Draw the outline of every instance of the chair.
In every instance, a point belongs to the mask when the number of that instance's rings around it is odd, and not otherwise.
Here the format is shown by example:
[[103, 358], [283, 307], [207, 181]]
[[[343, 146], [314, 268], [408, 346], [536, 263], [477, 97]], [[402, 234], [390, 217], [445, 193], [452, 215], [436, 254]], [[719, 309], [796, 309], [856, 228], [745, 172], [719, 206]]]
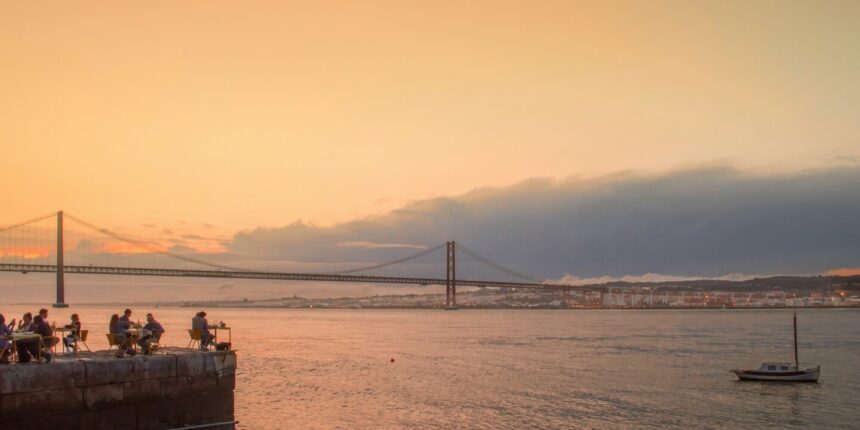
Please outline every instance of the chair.
[[79, 343], [83, 344], [87, 351], [92, 352], [86, 343], [86, 342], [88, 335], [88, 330], [80, 330], [79, 335], [75, 341], [74, 346], [75, 353], [81, 350], [77, 343]]
[[202, 339], [202, 330], [189, 329], [188, 331], [190, 338], [190, 340], [187, 346], [188, 349], [193, 349], [194, 344], [201, 345]]
[[41, 347], [46, 350], [50, 349], [54, 353], [56, 353], [56, 346], [60, 343], [60, 339], [54, 335], [49, 337], [42, 337], [41, 343]]
[[13, 343], [10, 341], [7, 345], [1, 348], [0, 349], [0, 359], [2, 359], [6, 355], [5, 359], [9, 361], [4, 361], [1, 363], [7, 364], [12, 361], [13, 349]]
[[117, 350], [121, 350], [124, 345], [124, 340], [120, 340], [121, 335], [113, 334], [106, 334], [109, 346], [108, 350], [111, 350], [115, 346]]
[[152, 352], [157, 352], [160, 347], [160, 339], [162, 334], [158, 336], [153, 336], [151, 339], [150, 348]]

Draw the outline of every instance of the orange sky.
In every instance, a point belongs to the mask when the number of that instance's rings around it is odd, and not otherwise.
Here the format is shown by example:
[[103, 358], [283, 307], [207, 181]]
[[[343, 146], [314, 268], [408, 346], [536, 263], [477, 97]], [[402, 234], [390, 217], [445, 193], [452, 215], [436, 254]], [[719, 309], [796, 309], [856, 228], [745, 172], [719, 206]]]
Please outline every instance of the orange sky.
[[841, 268], [828, 271], [824, 273], [824, 275], [831, 276], [853, 276], [860, 275], [860, 267], [848, 267], [846, 268]]
[[261, 225], [278, 226], [300, 219], [326, 224], [389, 210], [413, 199], [461, 193], [476, 187], [510, 184], [532, 176], [592, 176], [620, 170], [664, 170], [701, 163], [729, 162], [750, 170], [790, 170], [856, 162], [860, 156], [860, 65], [860, 2], [478, 2], [187, 2], [3, 3], [0, 8], [0, 183], [3, 197], [0, 225], [62, 209], [99, 225], [136, 229], [145, 223], [214, 237]]

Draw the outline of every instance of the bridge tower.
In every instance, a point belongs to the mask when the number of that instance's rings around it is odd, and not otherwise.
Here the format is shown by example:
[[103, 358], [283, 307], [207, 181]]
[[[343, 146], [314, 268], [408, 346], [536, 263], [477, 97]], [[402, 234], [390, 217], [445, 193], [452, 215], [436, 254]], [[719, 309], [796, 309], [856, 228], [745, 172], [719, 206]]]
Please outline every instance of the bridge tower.
[[63, 211], [57, 211], [57, 244], [56, 253], [57, 257], [56, 266], [56, 303], [52, 304], [54, 308], [63, 308], [68, 307], [64, 300], [64, 251], [63, 228]]
[[454, 241], [446, 241], [447, 250], [446, 293], [446, 309], [457, 309], [456, 300], [456, 245]]
[[562, 291], [562, 297], [561, 301], [562, 303], [562, 307], [567, 308], [573, 308], [573, 303], [571, 295], [571, 289], [569, 288], [564, 288]]

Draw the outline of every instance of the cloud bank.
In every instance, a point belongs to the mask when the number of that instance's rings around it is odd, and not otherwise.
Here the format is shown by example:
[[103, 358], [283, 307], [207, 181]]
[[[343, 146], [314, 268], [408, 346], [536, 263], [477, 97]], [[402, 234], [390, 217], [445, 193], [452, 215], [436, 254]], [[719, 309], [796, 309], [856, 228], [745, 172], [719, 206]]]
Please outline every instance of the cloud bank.
[[[263, 228], [240, 233], [224, 244], [228, 252], [252, 259], [290, 260], [311, 263], [375, 263], [412, 254], [419, 246], [429, 247], [452, 239], [497, 262], [538, 277], [558, 279], [566, 275], [582, 278], [613, 277], [661, 273], [679, 277], [717, 277], [733, 273], [778, 274], [815, 274], [842, 267], [857, 267], [860, 249], [860, 168], [852, 167], [779, 175], [756, 175], [727, 167], [706, 167], [656, 176], [622, 173], [594, 179], [531, 179], [510, 187], [478, 189], [464, 195], [416, 201], [386, 215], [322, 227], [296, 222], [281, 228]], [[347, 246], [343, 244], [406, 244], [410, 246]]]

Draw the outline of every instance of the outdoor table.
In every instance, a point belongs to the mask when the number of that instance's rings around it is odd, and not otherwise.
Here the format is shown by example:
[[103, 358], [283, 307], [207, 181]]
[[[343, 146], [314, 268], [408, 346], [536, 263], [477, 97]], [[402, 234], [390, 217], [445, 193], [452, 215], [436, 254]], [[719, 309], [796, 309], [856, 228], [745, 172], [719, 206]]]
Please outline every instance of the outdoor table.
[[151, 333], [151, 331], [138, 326], [137, 328], [130, 328], [125, 331], [127, 338], [131, 343], [133, 349], [137, 350], [137, 344], [138, 340]]
[[41, 340], [42, 338], [39, 334], [30, 332], [13, 332], [12, 336], [7, 336], [7, 339], [12, 339], [12, 349], [13, 353], [17, 352], [17, 344], [19, 341], [34, 340], [38, 342], [38, 347], [37, 362], [41, 362], [41, 355], [42, 347]]
[[220, 330], [229, 332], [228, 333], [228, 343], [232, 343], [232, 332], [230, 327], [226, 326], [221, 327], [216, 325], [217, 326], [212, 327], [214, 331], [214, 341], [217, 346], [218, 340], [218, 331]]
[[[65, 333], [71, 333], [77, 329], [74, 327], [67, 327], [58, 327], [54, 329], [54, 333], [60, 340], [60, 342], [52, 347], [53, 351], [56, 352], [56, 348], [60, 343], [64, 343], [64, 338], [68, 335]], [[65, 353], [65, 348], [64, 351]]]

